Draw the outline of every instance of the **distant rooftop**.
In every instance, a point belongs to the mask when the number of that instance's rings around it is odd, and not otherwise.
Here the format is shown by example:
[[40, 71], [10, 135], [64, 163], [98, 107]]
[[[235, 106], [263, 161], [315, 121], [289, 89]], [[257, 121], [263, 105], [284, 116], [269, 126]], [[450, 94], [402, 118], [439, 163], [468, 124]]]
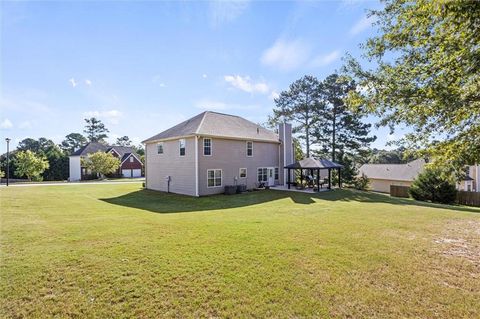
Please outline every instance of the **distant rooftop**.
[[235, 138], [250, 140], [258, 140], [275, 142], [279, 141], [277, 134], [259, 125], [238, 116], [209, 111], [206, 111], [191, 118], [144, 141], [144, 143], [160, 140], [195, 135], [200, 135], [216, 137]]
[[418, 159], [411, 162], [404, 164], [365, 164], [360, 167], [359, 172], [361, 174], [365, 174], [368, 178], [377, 179], [389, 180], [408, 181], [413, 181], [417, 177], [419, 173], [423, 171], [425, 164], [426, 163], [424, 159]]

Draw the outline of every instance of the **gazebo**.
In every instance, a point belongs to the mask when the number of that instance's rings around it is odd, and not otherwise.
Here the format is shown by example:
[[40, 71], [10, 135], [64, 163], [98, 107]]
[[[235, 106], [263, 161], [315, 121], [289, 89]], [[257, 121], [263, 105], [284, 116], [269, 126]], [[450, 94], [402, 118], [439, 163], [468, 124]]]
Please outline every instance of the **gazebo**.
[[320, 170], [328, 170], [328, 189], [331, 189], [331, 170], [334, 169], [338, 170], [338, 185], [341, 189], [341, 169], [344, 166], [326, 159], [316, 159], [309, 157], [311, 158], [306, 158], [284, 167], [288, 172], [287, 177], [287, 181], [288, 189], [290, 189], [290, 185], [294, 183], [291, 182], [291, 170], [301, 170], [301, 175], [303, 180], [303, 170], [310, 170], [312, 177], [315, 170], [316, 172], [316, 181], [317, 191], [321, 190], [320, 189]]

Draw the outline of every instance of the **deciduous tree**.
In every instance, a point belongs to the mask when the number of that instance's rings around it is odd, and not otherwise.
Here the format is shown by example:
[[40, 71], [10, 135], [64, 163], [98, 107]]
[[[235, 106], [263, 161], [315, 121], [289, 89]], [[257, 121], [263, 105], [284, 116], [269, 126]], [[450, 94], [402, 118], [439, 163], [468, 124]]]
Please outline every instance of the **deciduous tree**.
[[379, 33], [363, 44], [364, 56], [369, 63], [370, 70], [363, 67], [359, 61], [352, 58], [347, 58], [346, 71], [359, 81], [357, 90], [349, 95], [349, 103], [352, 107], [367, 105], [370, 112], [381, 117], [380, 125], [387, 125], [393, 128], [400, 124], [412, 127], [415, 131], [403, 138], [402, 143], [413, 149], [418, 149], [431, 157], [436, 165], [449, 165], [458, 169], [466, 165], [480, 161], [480, 1], [459, 0], [455, 1], [409, 1], [387, 0], [381, 10], [371, 11], [371, 15], [375, 18]]
[[25, 176], [30, 180], [40, 180], [43, 172], [48, 169], [49, 165], [48, 161], [43, 157], [34, 153], [29, 150], [24, 151], [17, 152], [15, 159], [16, 169], [15, 174], [20, 177]]
[[68, 155], [69, 155], [87, 143], [87, 140], [82, 134], [78, 133], [71, 133], [67, 135], [66, 134], [65, 140], [62, 141], [60, 146], [64, 152]]
[[82, 159], [82, 166], [83, 166], [95, 173], [99, 173], [102, 178], [106, 175], [111, 174], [117, 171], [120, 165], [120, 159], [114, 156], [110, 153], [107, 153], [100, 151], [92, 154], [89, 154], [87, 158]]

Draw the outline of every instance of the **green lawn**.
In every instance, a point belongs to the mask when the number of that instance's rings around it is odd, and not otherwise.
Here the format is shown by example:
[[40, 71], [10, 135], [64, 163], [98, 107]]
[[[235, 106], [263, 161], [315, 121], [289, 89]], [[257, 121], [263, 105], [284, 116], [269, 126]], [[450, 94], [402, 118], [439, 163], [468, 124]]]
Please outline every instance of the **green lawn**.
[[392, 199], [387, 196], [343, 190], [315, 195], [274, 191], [262, 191], [239, 195], [192, 198], [141, 190], [140, 184], [120, 184], [114, 185], [42, 186], [1, 188], [1, 238], [0, 317], [97, 317], [102, 318], [141, 317], [273, 317], [476, 318], [480, 318], [480, 209], [428, 205], [410, 200]]

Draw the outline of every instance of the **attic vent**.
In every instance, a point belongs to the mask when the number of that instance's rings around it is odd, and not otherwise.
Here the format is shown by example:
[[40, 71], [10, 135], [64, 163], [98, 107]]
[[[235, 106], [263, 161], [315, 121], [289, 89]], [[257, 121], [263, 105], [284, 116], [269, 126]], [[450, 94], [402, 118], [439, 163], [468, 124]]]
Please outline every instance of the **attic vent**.
[[257, 134], [259, 134], [259, 128], [257, 126]]

